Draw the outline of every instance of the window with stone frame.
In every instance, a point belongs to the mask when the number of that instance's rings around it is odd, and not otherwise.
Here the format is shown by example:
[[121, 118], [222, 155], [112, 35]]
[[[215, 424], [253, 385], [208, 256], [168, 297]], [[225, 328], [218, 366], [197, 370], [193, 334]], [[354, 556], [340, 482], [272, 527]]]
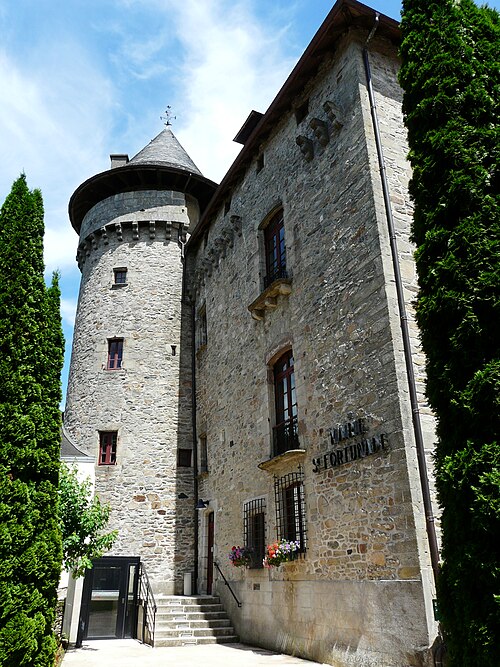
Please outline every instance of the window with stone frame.
[[117, 431], [99, 431], [99, 454], [98, 465], [116, 465], [117, 441]]
[[278, 539], [285, 539], [289, 541], [297, 541], [299, 544], [298, 552], [304, 552], [306, 549], [306, 523], [304, 498], [303, 469], [299, 465], [297, 471], [279, 477], [275, 476], [274, 480], [276, 513], [277, 535]]
[[276, 362], [273, 367], [275, 408], [275, 424], [273, 428], [273, 456], [277, 456], [290, 450], [299, 448], [297, 404], [293, 353], [291, 349], [283, 354]]
[[264, 241], [265, 251], [266, 273], [264, 280], [264, 288], [266, 288], [276, 280], [281, 279], [286, 279], [288, 276], [286, 266], [286, 254], [285, 237], [283, 209], [279, 209], [271, 218], [268, 223], [264, 228]]
[[196, 349], [197, 351], [203, 348], [207, 345], [208, 337], [207, 318], [206, 305], [204, 304], [198, 311], [196, 320], [195, 333], [195, 337]]
[[208, 459], [207, 436], [204, 434], [199, 436], [199, 450], [198, 473], [204, 473], [208, 472]]
[[114, 285], [118, 286], [127, 284], [127, 267], [118, 267], [113, 269], [114, 279]]
[[122, 368], [123, 354], [123, 348], [124, 338], [113, 338], [108, 340], [108, 351], [106, 369], [109, 370], [117, 370]]
[[177, 467], [192, 467], [192, 449], [184, 448], [179, 448], [177, 451]]
[[249, 501], [244, 504], [244, 535], [245, 545], [252, 550], [251, 563], [250, 567], [255, 568], [262, 568], [265, 553], [266, 539], [266, 502], [265, 498], [260, 498]]

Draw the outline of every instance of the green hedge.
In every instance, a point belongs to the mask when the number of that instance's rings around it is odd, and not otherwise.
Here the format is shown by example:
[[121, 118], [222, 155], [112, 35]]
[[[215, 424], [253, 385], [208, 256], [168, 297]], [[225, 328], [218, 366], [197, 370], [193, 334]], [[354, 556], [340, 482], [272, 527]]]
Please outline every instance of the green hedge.
[[404, 90], [404, 109], [413, 173], [410, 188], [415, 207], [413, 230], [420, 290], [417, 306], [417, 317], [427, 361], [427, 395], [438, 419], [438, 439], [435, 461], [438, 494], [442, 512], [442, 566], [438, 583], [438, 602], [452, 666], [498, 667], [500, 663], [500, 325], [499, 142], [500, 88], [499, 66], [500, 22], [497, 11], [478, 7], [470, 0], [429, 2], [422, 0], [404, 0], [403, 6], [400, 80]]
[[56, 646], [52, 631], [61, 563], [61, 543], [57, 515], [57, 490], [60, 444], [60, 375], [63, 359], [63, 341], [59, 308], [60, 297], [57, 276], [48, 290], [44, 284], [43, 244], [43, 202], [39, 191], [29, 191], [24, 174], [15, 183], [0, 212], [0, 665], [7, 667], [52, 667]]

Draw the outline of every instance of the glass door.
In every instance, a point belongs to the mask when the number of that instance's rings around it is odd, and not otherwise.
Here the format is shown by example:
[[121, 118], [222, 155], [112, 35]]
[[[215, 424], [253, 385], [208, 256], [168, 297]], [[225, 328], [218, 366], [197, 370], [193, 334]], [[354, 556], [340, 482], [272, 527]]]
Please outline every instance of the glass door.
[[136, 633], [136, 609], [139, 562], [139, 558], [119, 557], [109, 557], [95, 560], [92, 569], [88, 570], [85, 577], [80, 620], [80, 636], [77, 645], [84, 639], [109, 639], [129, 637], [134, 637]]

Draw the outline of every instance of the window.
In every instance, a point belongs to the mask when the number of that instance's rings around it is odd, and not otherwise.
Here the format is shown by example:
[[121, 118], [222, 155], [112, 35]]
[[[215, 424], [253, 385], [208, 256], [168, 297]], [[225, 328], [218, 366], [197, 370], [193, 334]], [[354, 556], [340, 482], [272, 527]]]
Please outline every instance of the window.
[[108, 356], [106, 369], [110, 370], [116, 370], [122, 368], [123, 350], [123, 339], [121, 338], [108, 339]]
[[191, 467], [192, 463], [192, 450], [184, 448], [179, 448], [177, 452], [177, 463], [178, 467]]
[[199, 468], [198, 473], [208, 472], [208, 459], [207, 440], [207, 436], [202, 434], [199, 438]]
[[104, 432], [99, 432], [100, 447], [99, 456], [99, 465], [116, 465], [117, 431], [106, 431]]
[[253, 500], [244, 504], [244, 532], [245, 546], [252, 548], [251, 568], [261, 568], [265, 552], [266, 541], [265, 528], [266, 503], [264, 498]]
[[259, 173], [264, 167], [264, 153], [262, 153], [258, 156], [256, 164], [256, 172]]
[[125, 267], [118, 267], [120, 268], [115, 268], [113, 269], [114, 275], [114, 285], [126, 285], [127, 283], [127, 268]]
[[297, 125], [308, 115], [309, 111], [309, 100], [307, 99], [295, 109], [295, 117]]
[[199, 309], [196, 324], [196, 351], [203, 347], [207, 345], [207, 321], [206, 306], [204, 305]]
[[297, 406], [293, 354], [291, 349], [284, 353], [274, 365], [275, 422], [273, 429], [273, 456], [277, 456], [289, 450], [299, 448]]
[[276, 521], [277, 525], [278, 539], [285, 539], [291, 541], [297, 541], [299, 544], [299, 551], [304, 552], [306, 547], [305, 512], [303, 478], [303, 471], [300, 465], [297, 472], [290, 473], [281, 477], [275, 477], [275, 489]]
[[283, 211], [279, 210], [271, 219], [269, 223], [264, 230], [265, 255], [266, 259], [266, 275], [264, 281], [264, 288], [268, 287], [272, 282], [280, 278], [287, 278], [286, 265], [286, 253], [284, 231], [284, 224]]

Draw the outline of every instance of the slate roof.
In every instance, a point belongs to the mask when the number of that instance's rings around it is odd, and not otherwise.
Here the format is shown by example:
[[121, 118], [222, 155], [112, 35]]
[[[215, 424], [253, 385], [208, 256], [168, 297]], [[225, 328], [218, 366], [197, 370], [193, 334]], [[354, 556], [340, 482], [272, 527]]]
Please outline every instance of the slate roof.
[[89, 456], [83, 452], [75, 445], [70, 436], [63, 425], [61, 431], [61, 446], [60, 455], [61, 459], [70, 458], [86, 458], [90, 459], [94, 458]]
[[201, 176], [201, 173], [172, 132], [172, 131], [166, 128], [128, 162], [128, 165], [146, 165], [165, 166], [189, 171], [191, 173], [195, 173]]

